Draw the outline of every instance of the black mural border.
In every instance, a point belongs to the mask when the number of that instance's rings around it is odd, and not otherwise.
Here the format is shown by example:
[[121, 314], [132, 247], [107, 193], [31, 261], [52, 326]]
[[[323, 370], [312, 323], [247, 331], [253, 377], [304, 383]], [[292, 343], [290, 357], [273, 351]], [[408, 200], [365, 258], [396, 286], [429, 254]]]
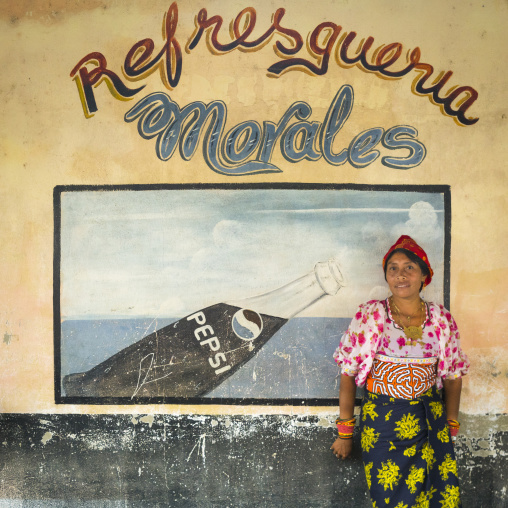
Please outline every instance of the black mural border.
[[[54, 359], [54, 388], [56, 404], [91, 405], [137, 405], [160, 404], [197, 405], [225, 405], [294, 406], [337, 406], [339, 398], [300, 398], [294, 399], [228, 398], [182, 397], [141, 397], [132, 399], [128, 397], [68, 397], [62, 395], [61, 386], [61, 309], [60, 305], [61, 231], [61, 195], [65, 192], [105, 191], [192, 190], [206, 190], [210, 189], [227, 190], [289, 189], [294, 190], [340, 190], [416, 192], [443, 194], [444, 200], [444, 271], [443, 291], [445, 308], [450, 309], [450, 269], [451, 247], [451, 189], [449, 185], [385, 185], [351, 184], [293, 183], [242, 183], [213, 184], [199, 183], [195, 184], [136, 184], [114, 185], [59, 185], [54, 187], [53, 195], [54, 217], [53, 295]], [[360, 399], [356, 398], [356, 404], [359, 405]]]

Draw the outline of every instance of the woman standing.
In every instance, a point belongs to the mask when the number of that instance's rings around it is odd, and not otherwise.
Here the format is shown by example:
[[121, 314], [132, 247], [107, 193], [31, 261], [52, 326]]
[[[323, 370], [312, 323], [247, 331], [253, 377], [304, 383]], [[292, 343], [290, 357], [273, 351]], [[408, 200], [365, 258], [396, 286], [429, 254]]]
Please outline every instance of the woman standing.
[[[354, 422], [354, 405], [356, 386], [365, 386], [365, 395], [362, 402], [360, 422], [362, 456], [373, 507], [403, 508], [422, 507], [456, 508], [461, 506], [453, 442], [459, 429], [458, 416], [462, 380], [469, 367], [467, 358], [461, 349], [459, 333], [453, 317], [442, 305], [422, 301], [420, 291], [431, 282], [433, 272], [425, 252], [412, 238], [404, 235], [389, 249], [383, 260], [385, 278], [393, 295], [382, 301], [370, 301], [361, 305], [344, 336], [334, 356], [341, 369], [339, 400], [341, 414], [337, 420], [339, 436], [330, 449], [342, 460], [351, 454]], [[444, 399], [438, 392], [444, 387]]]

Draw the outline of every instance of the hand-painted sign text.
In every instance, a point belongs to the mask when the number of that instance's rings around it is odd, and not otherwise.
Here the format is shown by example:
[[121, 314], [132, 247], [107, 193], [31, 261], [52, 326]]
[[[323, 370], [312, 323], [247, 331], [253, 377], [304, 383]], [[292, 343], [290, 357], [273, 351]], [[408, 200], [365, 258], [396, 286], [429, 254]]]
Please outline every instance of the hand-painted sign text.
[[[381, 153], [375, 148], [379, 143], [388, 150], [408, 149], [403, 156], [386, 155], [379, 159], [384, 166], [401, 169], [413, 168], [422, 162], [427, 152], [424, 146], [418, 139], [415, 127], [401, 125], [385, 130], [379, 127], [365, 130], [348, 143], [333, 142], [353, 109], [353, 88], [344, 84], [334, 99], [323, 122], [310, 122], [311, 108], [305, 101], [292, 104], [277, 124], [265, 120], [262, 128], [256, 121], [244, 121], [224, 134], [227, 110], [223, 101], [195, 102], [181, 108], [165, 92], [153, 93], [140, 100], [125, 116], [127, 123], [138, 119], [138, 131], [143, 138], [156, 138], [156, 154], [162, 160], [169, 160], [178, 144], [182, 158], [189, 160], [195, 153], [204, 124], [208, 125], [203, 143], [203, 152], [207, 165], [216, 172], [231, 175], [276, 172], [281, 170], [270, 162], [276, 142], [279, 142], [281, 155], [290, 162], [325, 159], [329, 164], [340, 165], [347, 162], [356, 167], [365, 167], [380, 157]], [[412, 72], [417, 74], [411, 86], [414, 94], [427, 97], [458, 124], [463, 126], [475, 124], [479, 119], [467, 116], [466, 112], [477, 99], [479, 93], [471, 86], [453, 86], [446, 91], [445, 87], [452, 76], [452, 71], [441, 72], [434, 77], [434, 66], [421, 61], [421, 50], [417, 47], [402, 57], [403, 44], [396, 42], [374, 48], [374, 37], [364, 38], [356, 50], [350, 49], [357, 36], [355, 31], [343, 32], [342, 27], [332, 22], [322, 22], [308, 35], [307, 54], [301, 56], [305, 40], [297, 30], [283, 26], [282, 21], [286, 9], [280, 8], [275, 11], [271, 24], [263, 34], [255, 39], [251, 38], [257, 20], [256, 9], [249, 7], [239, 12], [231, 25], [231, 34], [227, 42], [219, 42], [223, 23], [222, 16], [209, 16], [206, 9], [200, 9], [195, 21], [196, 26], [186, 45], [187, 54], [193, 51], [205, 36], [208, 49], [214, 56], [237, 50], [245, 52], [260, 51], [273, 37], [278, 37], [272, 48], [280, 59], [266, 69], [271, 77], [278, 77], [290, 71], [302, 71], [315, 76], [327, 74], [331, 61], [345, 68], [354, 66], [385, 79], [399, 79]], [[128, 83], [143, 80], [156, 71], [160, 71], [162, 82], [169, 91], [179, 84], [183, 66], [182, 48], [176, 37], [178, 22], [178, 9], [175, 1], [165, 15], [163, 23], [164, 42], [157, 54], [154, 41], [148, 38], [136, 42], [127, 53], [122, 69], [123, 76], [108, 68], [106, 57], [100, 52], [89, 53], [76, 64], [70, 74], [77, 84], [85, 116], [90, 118], [98, 109], [93, 89], [105, 82], [114, 97], [121, 100], [133, 99], [146, 85], [132, 88]]]
[[[277, 124], [265, 120], [262, 128], [256, 121], [247, 121], [234, 126], [224, 136], [224, 130], [227, 114], [227, 106], [221, 101], [214, 101], [206, 105], [201, 102], [195, 102], [181, 108], [166, 94], [161, 92], [151, 94], [139, 101], [124, 117], [127, 122], [138, 121], [138, 132], [145, 139], [156, 138], [156, 154], [160, 160], [169, 160], [179, 145], [180, 156], [185, 160], [190, 160], [196, 151], [200, 138], [203, 137], [202, 153], [208, 166], [218, 173], [233, 175], [280, 172], [279, 168], [270, 163], [277, 142], [284, 158], [293, 164], [302, 160], [316, 161], [323, 158], [331, 165], [339, 166], [347, 162], [358, 168], [366, 167], [380, 157], [380, 151], [375, 148], [380, 144], [389, 151], [405, 149], [402, 156], [389, 155], [381, 158], [382, 165], [399, 169], [410, 169], [421, 163], [427, 153], [425, 147], [418, 139], [415, 127], [401, 125], [385, 130], [379, 127], [369, 129], [357, 135], [348, 143], [336, 138], [352, 112], [354, 99], [352, 86], [344, 85], [333, 100], [323, 123], [307, 121], [313, 112], [306, 102], [297, 102], [290, 106]], [[201, 136], [206, 124], [206, 133]], [[294, 118], [298, 121], [290, 124]]]

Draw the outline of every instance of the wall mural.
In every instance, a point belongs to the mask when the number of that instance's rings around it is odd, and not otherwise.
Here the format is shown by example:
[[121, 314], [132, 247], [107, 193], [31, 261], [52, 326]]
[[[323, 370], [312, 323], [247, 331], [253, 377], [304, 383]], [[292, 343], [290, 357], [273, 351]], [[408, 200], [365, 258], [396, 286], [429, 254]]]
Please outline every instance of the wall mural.
[[[58, 329], [56, 333], [56, 401], [89, 403], [192, 402], [334, 404], [337, 395], [336, 370], [331, 355], [357, 306], [367, 295], [382, 296], [384, 283], [377, 267], [386, 245], [386, 232], [422, 238], [437, 269], [439, 283], [430, 288], [432, 299], [448, 303], [450, 211], [449, 187], [378, 187], [275, 184], [123, 188], [56, 187], [57, 254]], [[185, 72], [185, 56], [206, 48], [204, 59], [239, 51], [248, 62], [249, 54], [264, 52], [266, 76], [275, 80], [290, 72], [321, 78], [335, 65], [394, 81], [411, 75], [413, 95], [427, 98], [457, 124], [468, 127], [479, 120], [468, 111], [479, 95], [473, 87], [452, 83], [452, 71], [435, 72], [418, 47], [408, 50], [401, 41], [378, 45], [373, 38], [330, 20], [322, 22], [305, 35], [287, 20], [285, 8], [276, 8], [268, 24], [252, 6], [231, 14], [229, 33], [225, 16], [197, 9], [193, 30], [179, 25], [178, 3], [174, 2], [162, 16], [162, 39], [144, 38], [125, 46], [123, 65], [111, 64], [99, 46], [78, 60], [69, 73], [76, 84], [85, 118], [91, 119], [108, 98], [134, 102], [119, 119], [136, 127], [140, 138], [154, 144], [154, 159], [165, 162], [179, 155], [181, 161], [201, 163], [220, 175], [239, 177], [282, 172], [285, 165], [303, 162], [364, 168], [376, 162], [389, 169], [410, 170], [422, 164], [428, 152], [415, 127], [400, 122], [381, 127], [348, 125], [355, 103], [355, 89], [346, 79], [332, 91], [323, 116], [313, 115], [312, 100], [288, 100], [277, 118], [228, 120], [228, 105], [222, 100], [187, 100], [175, 94]]]
[[508, 214], [505, 90], [508, 72], [502, 64], [508, 2], [379, 1], [231, 0], [85, 1], [1, 1], [3, 49], [1, 148], [1, 251], [0, 491], [0, 505], [173, 506], [369, 506], [357, 431], [353, 459], [345, 464], [331, 453], [338, 413], [339, 379], [333, 353], [360, 303], [388, 296], [380, 259], [401, 234], [409, 234], [425, 247], [436, 275], [422, 298], [446, 305], [458, 323], [463, 348], [473, 365], [463, 385], [457, 455], [464, 500], [486, 506], [507, 506], [505, 485], [508, 379], [506, 348], [508, 328], [507, 263], [504, 229]]
[[337, 402], [337, 369], [331, 356], [358, 305], [368, 295], [372, 298], [387, 296], [380, 263], [386, 246], [386, 231], [395, 237], [402, 231], [423, 239], [436, 274], [429, 299], [448, 303], [450, 202], [448, 186], [418, 186], [410, 187], [283, 184], [261, 185], [202, 185], [98, 187], [56, 187], [55, 192], [55, 327], [56, 401], [63, 403], [151, 403], [156, 402], [290, 404], [332, 405]]

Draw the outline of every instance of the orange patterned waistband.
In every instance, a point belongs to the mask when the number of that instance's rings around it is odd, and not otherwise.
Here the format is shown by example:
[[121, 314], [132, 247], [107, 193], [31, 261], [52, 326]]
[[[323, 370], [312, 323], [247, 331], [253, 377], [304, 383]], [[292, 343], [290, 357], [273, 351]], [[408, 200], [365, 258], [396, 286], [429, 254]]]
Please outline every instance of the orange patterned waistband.
[[368, 375], [366, 382], [366, 389], [372, 393], [386, 395], [397, 398], [408, 399], [413, 399], [419, 396], [431, 388], [435, 384], [437, 375], [436, 370], [437, 358], [397, 358], [387, 357], [383, 355], [376, 355], [372, 368]]

